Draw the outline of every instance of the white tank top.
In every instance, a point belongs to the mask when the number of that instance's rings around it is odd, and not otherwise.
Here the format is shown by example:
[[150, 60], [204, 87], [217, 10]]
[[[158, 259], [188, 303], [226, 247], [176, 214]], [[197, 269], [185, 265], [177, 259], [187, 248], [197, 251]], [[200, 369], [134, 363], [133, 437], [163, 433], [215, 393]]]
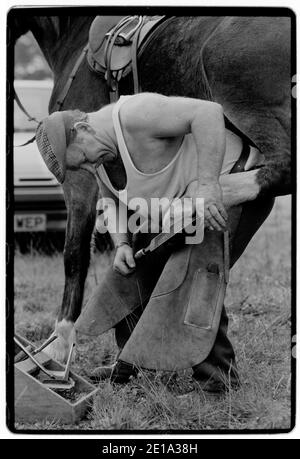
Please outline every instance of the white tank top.
[[[112, 116], [114, 128], [118, 144], [118, 148], [126, 171], [127, 179], [126, 187], [122, 190], [116, 190], [111, 183], [103, 165], [99, 166], [99, 174], [102, 181], [120, 201], [127, 205], [129, 209], [136, 211], [137, 198], [143, 198], [148, 205], [143, 209], [139, 208], [139, 213], [145, 217], [149, 218], [150, 198], [166, 198], [170, 201], [176, 198], [180, 198], [184, 196], [187, 186], [192, 182], [197, 181], [198, 155], [194, 139], [192, 134], [186, 134], [178, 151], [172, 160], [162, 169], [154, 173], [144, 173], [137, 169], [134, 164], [125, 142], [119, 117], [119, 111], [122, 104], [132, 96], [129, 96], [121, 96], [113, 108]], [[226, 149], [221, 174], [228, 174], [240, 155], [242, 150], [242, 139], [230, 131], [226, 129]], [[162, 203], [162, 216], [168, 210], [169, 206]]]

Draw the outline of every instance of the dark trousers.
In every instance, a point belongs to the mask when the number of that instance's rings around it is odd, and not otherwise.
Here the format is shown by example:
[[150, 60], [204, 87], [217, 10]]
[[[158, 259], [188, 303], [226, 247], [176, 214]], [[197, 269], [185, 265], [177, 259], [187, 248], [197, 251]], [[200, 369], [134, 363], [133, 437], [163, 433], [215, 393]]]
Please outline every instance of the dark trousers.
[[[210, 380], [214, 382], [224, 381], [224, 378], [230, 378], [232, 384], [237, 383], [238, 379], [235, 360], [235, 354], [232, 345], [227, 336], [228, 324], [228, 319], [224, 306], [223, 308], [219, 328], [214, 345], [206, 359], [193, 367], [194, 372], [194, 376], [197, 380], [204, 381]], [[237, 230], [231, 245], [231, 268], [237, 260], [238, 260], [253, 236], [270, 213], [274, 203], [274, 199], [268, 198], [261, 198], [244, 204]], [[118, 347], [122, 349], [130, 336], [142, 313], [146, 305], [142, 305], [115, 326], [115, 334]], [[158, 278], [163, 269], [168, 258], [166, 257], [165, 262], [158, 265], [155, 273]]]

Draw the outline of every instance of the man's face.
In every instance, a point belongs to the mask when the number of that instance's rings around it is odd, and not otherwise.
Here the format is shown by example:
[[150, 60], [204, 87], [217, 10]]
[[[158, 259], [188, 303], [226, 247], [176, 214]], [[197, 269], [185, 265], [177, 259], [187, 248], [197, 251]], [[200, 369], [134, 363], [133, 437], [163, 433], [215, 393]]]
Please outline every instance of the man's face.
[[85, 165], [95, 165], [102, 157], [104, 161], [110, 152], [106, 150], [100, 139], [93, 130], [85, 129], [79, 128], [81, 129], [77, 129], [76, 140], [67, 147], [66, 156], [66, 167], [71, 169], [83, 167], [86, 168]]
[[74, 143], [68, 146], [66, 152], [66, 168], [69, 169], [76, 169], [80, 168], [83, 164], [87, 162], [87, 161], [84, 150], [83, 149], [80, 145]]
[[86, 129], [79, 129], [77, 132], [76, 141], [76, 145], [83, 150], [87, 161], [93, 164], [97, 162], [99, 158], [102, 154], [102, 146], [99, 138], [96, 137], [94, 133]]

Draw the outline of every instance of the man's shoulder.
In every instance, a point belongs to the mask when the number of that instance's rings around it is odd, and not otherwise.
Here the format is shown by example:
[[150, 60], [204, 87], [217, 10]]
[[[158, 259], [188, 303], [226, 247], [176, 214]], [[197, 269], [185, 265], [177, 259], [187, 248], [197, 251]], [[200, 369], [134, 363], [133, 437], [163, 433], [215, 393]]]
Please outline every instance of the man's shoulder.
[[212, 106], [216, 106], [220, 105], [214, 102], [202, 99], [179, 96], [169, 96], [154, 92], [145, 92], [137, 94], [129, 96], [125, 102], [121, 105], [122, 112], [128, 116], [137, 117], [146, 114], [149, 116], [153, 113], [157, 113], [161, 108], [183, 107]]
[[138, 107], [142, 109], [146, 109], [149, 105], [150, 104], [154, 104], [159, 102], [160, 101], [166, 100], [170, 97], [157, 93], [151, 92], [142, 92], [144, 93], [140, 93], [129, 96], [129, 97], [125, 96], [126, 98], [125, 102], [122, 105], [122, 107], [126, 107], [126, 111], [134, 111], [135, 108]]
[[146, 119], [150, 120], [151, 114], [158, 106], [162, 100], [168, 97], [157, 93], [147, 92], [142, 92], [144, 93], [135, 94], [129, 97], [124, 101], [120, 107], [119, 111], [119, 115], [121, 120], [122, 126], [129, 130], [136, 130], [142, 121]]

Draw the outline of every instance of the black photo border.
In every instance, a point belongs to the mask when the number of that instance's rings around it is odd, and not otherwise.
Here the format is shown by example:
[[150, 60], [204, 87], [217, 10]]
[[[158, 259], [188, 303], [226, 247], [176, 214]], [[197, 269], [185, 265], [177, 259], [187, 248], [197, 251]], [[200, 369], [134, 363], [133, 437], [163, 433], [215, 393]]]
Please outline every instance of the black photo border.
[[[12, 38], [12, 22], [15, 16], [38, 15], [58, 15], [62, 14], [75, 15], [114, 15], [125, 14], [183, 16], [269, 16], [289, 17], [291, 21], [291, 75], [296, 75], [296, 15], [292, 9], [281, 7], [229, 7], [159, 6], [89, 6], [25, 7], [12, 7], [7, 14], [7, 109], [6, 116], [7, 128], [6, 151], [6, 182], [7, 186], [6, 195], [6, 338], [7, 348], [6, 371], [7, 403], [6, 412], [7, 426], [10, 431], [17, 434], [78, 435], [148, 435], [217, 435], [243, 435], [287, 433], [292, 431], [295, 427], [296, 393], [296, 359], [292, 356], [291, 361], [291, 427], [287, 429], [253, 429], [237, 430], [233, 429], [219, 430], [169, 430], [165, 431], [153, 430], [79, 430], [75, 429], [65, 430], [41, 430], [25, 429], [19, 430], [15, 428], [14, 411], [14, 373], [13, 356], [14, 344], [13, 340], [14, 332], [14, 228], [13, 220], [14, 212], [13, 157], [13, 91], [14, 69], [14, 44]], [[291, 240], [292, 248], [291, 263], [292, 271], [291, 282], [292, 294], [291, 309], [292, 315], [291, 330], [291, 353], [294, 344], [292, 338], [296, 336], [296, 165], [296, 101], [292, 96], [292, 130], [291, 137], [292, 159], [292, 235]]]

